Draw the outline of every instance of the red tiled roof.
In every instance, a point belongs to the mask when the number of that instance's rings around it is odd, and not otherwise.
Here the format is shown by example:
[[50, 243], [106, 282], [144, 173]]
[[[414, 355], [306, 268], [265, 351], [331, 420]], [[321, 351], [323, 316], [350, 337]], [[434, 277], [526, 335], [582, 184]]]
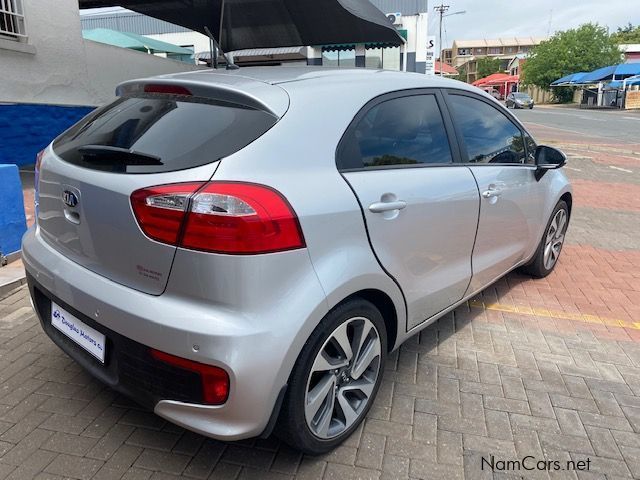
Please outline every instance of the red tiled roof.
[[456, 75], [459, 73], [456, 69], [449, 65], [445, 63], [439, 62], [441, 61], [436, 61], [435, 64], [435, 72], [438, 73], [442, 70], [444, 74], [452, 75]]

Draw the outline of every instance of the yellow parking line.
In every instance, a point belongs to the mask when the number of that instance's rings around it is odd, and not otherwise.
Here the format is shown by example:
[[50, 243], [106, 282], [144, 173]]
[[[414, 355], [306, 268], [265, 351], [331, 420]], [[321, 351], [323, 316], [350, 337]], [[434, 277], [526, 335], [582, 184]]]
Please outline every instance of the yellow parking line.
[[478, 300], [472, 300], [468, 302], [470, 307], [475, 308], [534, 316], [577, 321], [588, 323], [600, 323], [609, 326], [636, 329], [640, 330], [640, 322], [628, 322], [623, 320], [604, 317], [594, 314], [584, 314], [549, 310], [545, 308], [535, 307], [520, 306], [489, 302], [486, 303]]

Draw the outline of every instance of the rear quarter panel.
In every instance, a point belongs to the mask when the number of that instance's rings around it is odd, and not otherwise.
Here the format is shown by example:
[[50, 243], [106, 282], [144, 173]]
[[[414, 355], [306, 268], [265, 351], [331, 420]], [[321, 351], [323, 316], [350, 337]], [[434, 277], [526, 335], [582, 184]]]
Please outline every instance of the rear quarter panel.
[[[406, 314], [401, 291], [379, 265], [370, 247], [360, 207], [355, 196], [338, 171], [335, 162], [335, 150], [339, 139], [357, 111], [369, 98], [359, 101], [329, 85], [311, 90], [291, 87], [287, 89], [292, 101], [289, 110], [276, 126], [251, 145], [222, 161], [215, 175], [215, 180], [235, 180], [265, 184], [277, 189], [288, 199], [299, 218], [307, 246], [307, 251], [318, 279], [326, 295], [326, 306], [330, 309], [352, 294], [364, 289], [378, 289], [388, 294], [395, 306], [400, 330], [406, 330]], [[292, 333], [292, 343], [282, 370], [289, 372], [305, 342], [321, 319], [305, 317], [300, 311], [298, 332]]]

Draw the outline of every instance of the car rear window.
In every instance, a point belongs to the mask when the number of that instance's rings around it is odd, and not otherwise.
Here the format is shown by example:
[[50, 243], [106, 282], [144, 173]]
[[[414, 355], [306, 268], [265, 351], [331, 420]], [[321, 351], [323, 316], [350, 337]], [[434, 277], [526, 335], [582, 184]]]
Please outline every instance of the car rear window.
[[181, 95], [153, 94], [137, 94], [120, 98], [109, 105], [97, 109], [54, 140], [53, 149], [64, 161], [86, 168], [117, 173], [157, 173], [191, 168], [215, 161], [238, 151], [259, 137], [272, 127], [278, 119], [274, 114], [235, 103]]

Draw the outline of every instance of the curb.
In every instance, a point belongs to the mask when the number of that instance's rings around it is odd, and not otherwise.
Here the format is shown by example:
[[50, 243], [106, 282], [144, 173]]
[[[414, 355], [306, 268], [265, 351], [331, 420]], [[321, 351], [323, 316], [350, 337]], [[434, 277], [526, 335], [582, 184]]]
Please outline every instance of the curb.
[[0, 299], [7, 297], [10, 293], [19, 288], [27, 283], [26, 276], [24, 276], [17, 279], [8, 282], [0, 286]]

